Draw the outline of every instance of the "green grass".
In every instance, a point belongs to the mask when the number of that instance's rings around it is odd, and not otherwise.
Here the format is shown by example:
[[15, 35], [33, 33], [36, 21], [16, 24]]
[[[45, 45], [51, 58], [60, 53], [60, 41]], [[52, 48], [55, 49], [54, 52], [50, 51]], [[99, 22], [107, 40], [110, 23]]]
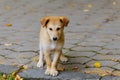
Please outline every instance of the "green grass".
[[0, 80], [15, 80], [14, 75], [12, 73], [8, 74], [0, 73]]

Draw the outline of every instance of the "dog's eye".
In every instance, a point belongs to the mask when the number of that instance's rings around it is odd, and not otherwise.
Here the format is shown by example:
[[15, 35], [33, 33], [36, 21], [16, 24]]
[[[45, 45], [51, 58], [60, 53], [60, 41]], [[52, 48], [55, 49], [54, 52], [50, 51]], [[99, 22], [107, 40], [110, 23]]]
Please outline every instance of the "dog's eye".
[[61, 29], [59, 28], [56, 29], [57, 31]]
[[50, 28], [48, 29], [52, 31], [52, 28]]

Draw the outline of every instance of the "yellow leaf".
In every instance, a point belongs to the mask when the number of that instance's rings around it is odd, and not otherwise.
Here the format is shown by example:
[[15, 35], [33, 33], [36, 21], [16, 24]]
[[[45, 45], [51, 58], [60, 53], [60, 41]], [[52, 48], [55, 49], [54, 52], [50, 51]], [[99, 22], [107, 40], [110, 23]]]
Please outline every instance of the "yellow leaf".
[[94, 65], [95, 68], [100, 68], [101, 67], [101, 63], [99, 62], [95, 62]]
[[13, 25], [9, 23], [7, 24], [5, 24], [5, 26], [10, 27]]

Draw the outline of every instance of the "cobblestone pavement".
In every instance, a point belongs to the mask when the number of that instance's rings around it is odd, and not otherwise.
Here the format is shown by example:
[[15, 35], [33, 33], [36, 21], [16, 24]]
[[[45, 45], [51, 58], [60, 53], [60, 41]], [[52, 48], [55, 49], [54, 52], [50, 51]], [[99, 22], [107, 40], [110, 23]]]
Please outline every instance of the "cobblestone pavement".
[[[11, 72], [18, 69], [21, 65], [25, 65], [29, 67], [25, 70], [19, 73], [19, 75], [25, 78], [29, 78], [29, 80], [35, 79], [35, 80], [39, 79], [64, 80], [120, 80], [119, 75], [120, 77], [120, 4], [120, 0], [0, 0], [0, 72], [10, 73]], [[69, 57], [69, 61], [65, 63], [60, 62], [59, 67], [64, 67], [66, 71], [60, 71], [60, 73], [57, 77], [53, 77], [44, 75], [44, 70], [46, 69], [40, 69], [36, 67], [36, 66], [38, 59], [38, 38], [40, 26], [40, 18], [47, 15], [63, 15], [69, 17], [70, 21], [69, 27], [66, 28], [65, 31], [66, 40], [65, 45], [63, 50], [65, 55]], [[101, 63], [101, 67], [100, 68], [96, 68], [93, 66], [95, 62], [99, 62]]]

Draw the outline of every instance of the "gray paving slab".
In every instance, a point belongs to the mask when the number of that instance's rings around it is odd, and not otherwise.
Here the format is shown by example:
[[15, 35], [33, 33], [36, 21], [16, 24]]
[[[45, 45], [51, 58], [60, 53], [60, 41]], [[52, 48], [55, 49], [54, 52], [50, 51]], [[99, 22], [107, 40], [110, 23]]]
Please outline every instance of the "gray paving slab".
[[[36, 69], [30, 69], [25, 71], [19, 74], [24, 77], [28, 76], [26, 77], [30, 78], [32, 77], [34, 79], [42, 79], [49, 80], [47, 79], [52, 80], [64, 80], [62, 79], [69, 80], [78, 80], [91, 79], [98, 79], [100, 78], [96, 75], [89, 75], [77, 72], [65, 71], [67, 72], [59, 72], [62, 74], [58, 74], [60, 75], [56, 77], [48, 76], [47, 76], [43, 74], [40, 74], [44, 72], [44, 70]], [[67, 75], [62, 75], [65, 74]], [[37, 73], [36, 74], [36, 72], [37, 72]], [[74, 77], [73, 78], [73, 76], [74, 76]]]

